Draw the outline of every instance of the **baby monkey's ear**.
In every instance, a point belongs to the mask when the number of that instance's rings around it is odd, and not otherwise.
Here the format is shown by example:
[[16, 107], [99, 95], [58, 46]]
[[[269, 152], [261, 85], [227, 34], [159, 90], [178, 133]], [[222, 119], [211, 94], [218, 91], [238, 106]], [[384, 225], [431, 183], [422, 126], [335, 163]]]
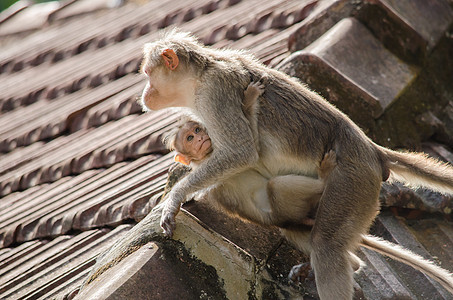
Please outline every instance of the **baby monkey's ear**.
[[178, 152], [176, 153], [174, 158], [175, 162], [177, 162], [181, 163], [185, 165], [189, 165], [191, 160], [190, 159], [190, 158], [185, 155], [182, 154]]
[[164, 49], [161, 55], [165, 62], [166, 67], [171, 70], [175, 70], [179, 64], [179, 59], [175, 52], [171, 49]]

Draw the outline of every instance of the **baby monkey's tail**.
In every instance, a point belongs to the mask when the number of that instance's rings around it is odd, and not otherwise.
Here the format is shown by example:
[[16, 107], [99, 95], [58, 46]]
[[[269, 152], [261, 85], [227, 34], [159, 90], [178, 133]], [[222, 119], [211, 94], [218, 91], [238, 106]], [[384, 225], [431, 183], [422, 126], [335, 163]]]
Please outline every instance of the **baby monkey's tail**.
[[383, 153], [384, 158], [383, 159], [385, 165], [390, 171], [389, 181], [397, 181], [405, 183], [413, 187], [426, 187], [445, 194], [453, 194], [453, 168], [450, 164], [442, 162], [436, 159], [430, 158], [427, 154], [411, 152], [399, 152], [387, 149], [379, 146], [379, 148]]
[[438, 266], [432, 262], [396, 244], [391, 243], [380, 238], [370, 235], [364, 235], [361, 244], [363, 246], [379, 253], [406, 264], [424, 273], [441, 284], [446, 289], [451, 293], [453, 293], [453, 277], [450, 272]]

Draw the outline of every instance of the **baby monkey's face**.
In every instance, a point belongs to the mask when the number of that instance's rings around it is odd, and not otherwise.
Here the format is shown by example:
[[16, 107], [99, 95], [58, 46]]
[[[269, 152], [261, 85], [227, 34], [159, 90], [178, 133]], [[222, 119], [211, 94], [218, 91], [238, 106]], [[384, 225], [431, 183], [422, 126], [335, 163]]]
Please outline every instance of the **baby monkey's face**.
[[204, 129], [198, 123], [190, 121], [186, 123], [180, 130], [177, 135], [177, 150], [194, 160], [200, 161], [204, 159], [212, 150], [212, 146], [211, 141], [208, 135]]

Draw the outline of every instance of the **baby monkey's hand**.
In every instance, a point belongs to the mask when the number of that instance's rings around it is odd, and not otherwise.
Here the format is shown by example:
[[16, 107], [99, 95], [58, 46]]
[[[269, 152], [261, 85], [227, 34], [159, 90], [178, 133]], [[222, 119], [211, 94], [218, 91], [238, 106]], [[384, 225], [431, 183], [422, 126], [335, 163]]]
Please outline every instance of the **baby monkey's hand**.
[[255, 98], [255, 99], [260, 96], [264, 93], [265, 85], [263, 82], [259, 81], [255, 82], [252, 82], [249, 84], [244, 92], [244, 97], [247, 98]]

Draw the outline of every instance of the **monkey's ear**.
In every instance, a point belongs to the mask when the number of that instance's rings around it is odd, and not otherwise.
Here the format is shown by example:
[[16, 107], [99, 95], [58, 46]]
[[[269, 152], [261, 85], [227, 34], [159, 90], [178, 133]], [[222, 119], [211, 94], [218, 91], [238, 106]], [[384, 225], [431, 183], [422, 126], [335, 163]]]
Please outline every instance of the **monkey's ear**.
[[161, 54], [164, 60], [167, 67], [168, 68], [171, 70], [175, 70], [179, 64], [179, 59], [175, 52], [171, 49], [165, 49]]
[[189, 158], [186, 156], [180, 153], [176, 153], [174, 158], [175, 162], [177, 162], [181, 163], [185, 165], [189, 165], [190, 163], [190, 158]]

